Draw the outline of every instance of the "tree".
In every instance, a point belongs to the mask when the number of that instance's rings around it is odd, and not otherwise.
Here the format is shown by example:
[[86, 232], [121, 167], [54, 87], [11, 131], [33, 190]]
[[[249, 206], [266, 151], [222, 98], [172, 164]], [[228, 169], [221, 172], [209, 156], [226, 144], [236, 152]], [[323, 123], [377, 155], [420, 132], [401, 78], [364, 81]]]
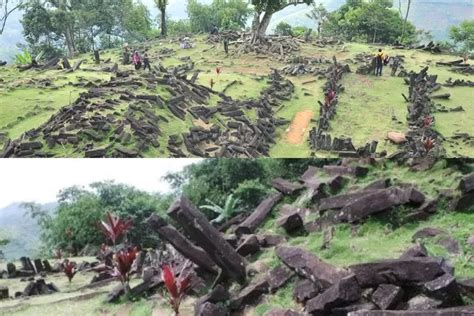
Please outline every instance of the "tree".
[[22, 6], [23, 2], [22, 0], [12, 0], [14, 1], [8, 0], [0, 0], [0, 35], [2, 35], [6, 25], [6, 23], [8, 19], [11, 14]]
[[254, 18], [252, 24], [253, 42], [258, 41], [263, 38], [265, 35], [273, 15], [291, 5], [305, 4], [309, 5], [313, 3], [314, 0], [252, 0], [251, 2], [254, 7], [255, 11]]
[[240, 29], [244, 28], [251, 13], [248, 2], [241, 0], [213, 0], [211, 4], [203, 4], [195, 0], [188, 0], [187, 11], [192, 31], [195, 32], [209, 32], [212, 28], [214, 26], [227, 29]]
[[292, 27], [291, 25], [287, 23], [282, 21], [276, 26], [275, 31], [276, 34], [284, 36], [291, 36], [292, 34]]
[[323, 23], [325, 22], [328, 17], [329, 13], [322, 3], [319, 3], [319, 5], [314, 4], [313, 2], [312, 7], [310, 13], [306, 14], [307, 17], [315, 21], [315, 22], [317, 26], [318, 37], [322, 36], [321, 35], [321, 31]]
[[411, 0], [406, 0], [408, 1], [407, 6], [406, 13], [403, 25], [402, 33], [400, 41], [403, 42], [407, 26], [408, 20], [409, 15], [411, 7]]
[[161, 19], [161, 36], [166, 38], [167, 34], [166, 13], [166, 8], [168, 4], [168, 0], [155, 0], [155, 3], [157, 7], [160, 11]]
[[468, 54], [474, 52], [474, 20], [465, 20], [458, 26], [453, 26], [450, 30], [449, 35], [459, 49], [461, 53]]

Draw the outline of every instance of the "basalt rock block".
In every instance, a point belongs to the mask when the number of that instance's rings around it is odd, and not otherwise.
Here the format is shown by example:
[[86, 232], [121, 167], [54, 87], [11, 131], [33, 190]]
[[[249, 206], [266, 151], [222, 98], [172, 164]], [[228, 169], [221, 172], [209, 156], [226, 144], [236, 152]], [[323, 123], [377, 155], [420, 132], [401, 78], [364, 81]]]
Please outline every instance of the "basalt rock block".
[[9, 288], [5, 286], [0, 286], [0, 300], [7, 299], [9, 298]]
[[306, 251], [300, 248], [283, 246], [277, 248], [276, 252], [278, 257], [289, 267], [295, 270], [296, 273], [301, 276], [309, 279], [316, 284], [320, 288], [325, 289], [331, 286], [344, 277], [348, 275], [347, 271], [335, 267], [327, 263], [322, 261], [317, 257]]
[[463, 177], [461, 180], [460, 184], [460, 188], [463, 194], [466, 194], [470, 192], [474, 191], [474, 173], [472, 173], [468, 175]]
[[300, 279], [296, 284], [293, 291], [293, 296], [296, 301], [300, 303], [303, 303], [319, 294], [320, 290], [317, 285], [310, 280], [308, 279]]
[[240, 255], [245, 257], [245, 256], [257, 253], [260, 249], [260, 244], [258, 239], [257, 236], [252, 234], [253, 235], [244, 235], [241, 239], [241, 241], [239, 245], [236, 250]]
[[250, 305], [256, 303], [260, 299], [263, 294], [267, 294], [269, 291], [269, 285], [267, 279], [259, 280], [254, 281], [250, 284], [244, 288], [235, 296], [231, 297], [230, 302], [230, 308], [233, 310], [242, 310], [246, 305]]
[[195, 316], [227, 316], [230, 314], [229, 313], [223, 306], [214, 304], [210, 302], [205, 302], [199, 305], [198, 305], [195, 311]]
[[269, 272], [266, 278], [268, 283], [270, 292], [274, 292], [276, 291], [287, 283], [295, 274], [295, 273], [284, 266], [280, 266], [275, 268]]
[[252, 233], [260, 226], [271, 211], [274, 205], [280, 201], [282, 197], [283, 197], [281, 193], [277, 193], [268, 197], [260, 203], [260, 204], [250, 216], [243, 222], [237, 227], [236, 231], [237, 235], [250, 234]]
[[377, 288], [372, 295], [371, 300], [382, 310], [387, 310], [392, 309], [397, 306], [398, 303], [402, 300], [403, 296], [403, 292], [402, 288], [394, 285], [388, 284], [380, 284]]
[[463, 304], [463, 301], [461, 297], [459, 288], [457, 283], [454, 277], [447, 273], [431, 281], [424, 284], [424, 291], [426, 295], [442, 302], [442, 307], [453, 307], [458, 306]]
[[359, 166], [354, 167], [342, 166], [336, 166], [328, 165], [323, 167], [323, 169], [327, 174], [334, 175], [343, 175], [359, 177], [364, 177], [369, 172], [368, 168]]
[[376, 286], [382, 284], [392, 284], [401, 286], [432, 281], [446, 272], [450, 272], [450, 268], [442, 258], [426, 257], [412, 257], [414, 258], [384, 260], [376, 262], [366, 263], [353, 265], [349, 267], [350, 271], [355, 274], [360, 285], [363, 288]]
[[285, 180], [281, 178], [277, 178], [272, 180], [272, 186], [277, 190], [282, 193], [286, 195], [291, 195], [303, 189], [302, 185], [298, 183], [293, 183], [289, 181]]
[[354, 302], [358, 301], [361, 297], [361, 293], [362, 291], [358, 284], [357, 279], [354, 275], [350, 275], [338, 281], [324, 292], [306, 302], [306, 311], [313, 315], [320, 316], [318, 315], [324, 316], [330, 314], [332, 309], [349, 305]]
[[275, 309], [266, 313], [265, 316], [308, 316], [308, 314], [306, 314], [294, 311], [295, 310], [285, 309]]
[[428, 252], [426, 248], [423, 244], [417, 244], [407, 249], [400, 257], [401, 259], [405, 259], [415, 257], [428, 257]]
[[352, 312], [347, 315], [350, 316], [468, 316], [474, 314], [474, 306], [466, 306], [462, 307], [441, 309], [417, 310], [390, 311], [384, 311], [374, 310], [370, 311], [364, 310]]
[[297, 210], [293, 210], [292, 212], [281, 217], [277, 220], [277, 226], [281, 227], [289, 234], [293, 233], [303, 228], [304, 228], [304, 223], [302, 213]]

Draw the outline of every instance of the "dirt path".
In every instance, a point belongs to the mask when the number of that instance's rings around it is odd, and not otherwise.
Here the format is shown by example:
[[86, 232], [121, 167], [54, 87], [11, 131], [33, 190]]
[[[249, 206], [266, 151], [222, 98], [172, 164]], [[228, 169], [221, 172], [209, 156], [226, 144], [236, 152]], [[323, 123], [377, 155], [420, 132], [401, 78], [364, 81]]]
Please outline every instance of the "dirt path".
[[297, 113], [287, 132], [286, 139], [288, 143], [293, 144], [299, 144], [303, 141], [304, 137], [306, 131], [313, 115], [313, 112], [309, 111], [303, 111]]

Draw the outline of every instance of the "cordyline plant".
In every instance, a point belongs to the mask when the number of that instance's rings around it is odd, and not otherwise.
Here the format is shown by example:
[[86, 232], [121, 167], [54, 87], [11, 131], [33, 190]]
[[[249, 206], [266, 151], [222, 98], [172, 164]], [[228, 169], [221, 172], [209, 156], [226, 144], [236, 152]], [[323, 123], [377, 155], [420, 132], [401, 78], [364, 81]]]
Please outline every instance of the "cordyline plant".
[[216, 67], [216, 73], [218, 77], [223, 71], [223, 68], [221, 67]]
[[434, 147], [436, 143], [434, 139], [430, 137], [428, 137], [422, 140], [424, 148], [428, 154]]
[[190, 286], [190, 276], [188, 275], [184, 276], [184, 271], [188, 263], [187, 261], [184, 265], [182, 271], [177, 278], [172, 267], [168, 265], [163, 265], [162, 270], [162, 279], [165, 284], [167, 290], [168, 296], [168, 301], [170, 305], [176, 316], [180, 315], [179, 314], [181, 303], [186, 296], [186, 293]]
[[128, 247], [128, 248], [117, 251], [114, 256], [113, 268], [111, 274], [113, 276], [118, 278], [121, 282], [124, 289], [125, 293], [129, 292], [130, 288], [129, 284], [131, 276], [134, 271], [133, 271], [132, 267], [137, 257], [138, 251], [137, 247]]
[[66, 275], [69, 281], [69, 285], [70, 284], [76, 273], [76, 268], [75, 264], [67, 259], [62, 264], [63, 271]]
[[132, 220], [123, 220], [115, 216], [109, 212], [106, 216], [106, 221], [101, 221], [101, 227], [103, 231], [106, 236], [113, 244], [115, 246], [117, 241], [132, 228], [133, 224]]
[[425, 118], [424, 116], [423, 123], [423, 128], [427, 128], [433, 125], [434, 122], [434, 118], [430, 116], [426, 116]]

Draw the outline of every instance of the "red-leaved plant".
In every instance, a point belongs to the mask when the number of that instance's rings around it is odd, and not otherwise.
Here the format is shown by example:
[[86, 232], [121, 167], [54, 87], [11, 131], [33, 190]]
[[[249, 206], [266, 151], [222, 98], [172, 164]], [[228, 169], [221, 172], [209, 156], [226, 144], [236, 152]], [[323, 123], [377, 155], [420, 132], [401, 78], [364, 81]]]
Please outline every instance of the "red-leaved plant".
[[176, 316], [180, 315], [179, 314], [180, 306], [182, 301], [185, 297], [186, 293], [190, 286], [190, 275], [183, 276], [184, 270], [188, 264], [185, 264], [178, 278], [175, 277], [175, 274], [171, 266], [165, 264], [162, 268], [162, 279], [165, 284], [168, 294], [168, 301]]
[[101, 221], [101, 227], [103, 231], [107, 238], [111, 240], [114, 246], [120, 237], [128, 232], [132, 227], [134, 223], [130, 220], [123, 220], [115, 216], [109, 212], [106, 217], [106, 221]]
[[223, 71], [222, 67], [216, 67], [216, 73], [218, 77], [222, 72]]
[[128, 247], [128, 248], [117, 251], [114, 256], [113, 269], [111, 273], [113, 276], [119, 278], [126, 293], [128, 293], [130, 289], [129, 285], [130, 277], [133, 273], [132, 266], [136, 259], [137, 255], [139, 251], [136, 247]]
[[423, 123], [423, 128], [427, 128], [431, 126], [433, 124], [434, 120], [434, 118], [430, 116], [426, 116], [425, 118], [424, 116]]
[[67, 259], [62, 264], [63, 271], [66, 275], [69, 281], [70, 284], [75, 275], [77, 271], [76, 270], [76, 265], [72, 262]]
[[428, 137], [423, 140], [423, 145], [427, 153], [431, 151], [434, 148], [435, 144], [435, 140], [433, 138], [429, 137]]

